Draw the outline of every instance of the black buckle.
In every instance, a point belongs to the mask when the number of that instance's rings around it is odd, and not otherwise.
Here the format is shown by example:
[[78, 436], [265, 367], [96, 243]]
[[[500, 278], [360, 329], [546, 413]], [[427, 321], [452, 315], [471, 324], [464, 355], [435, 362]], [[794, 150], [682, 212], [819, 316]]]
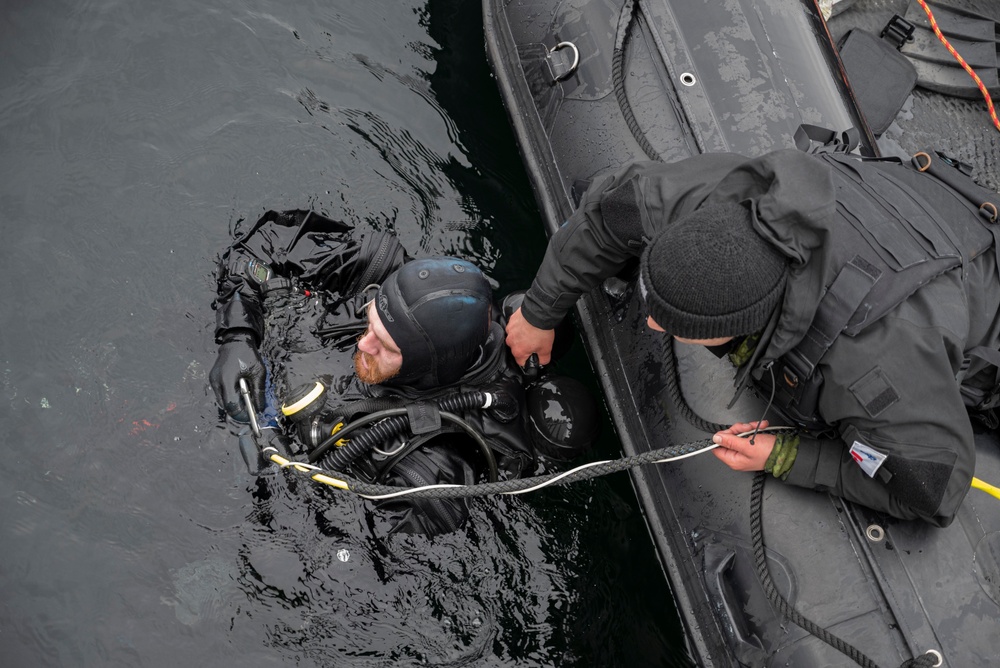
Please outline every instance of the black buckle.
[[910, 41], [915, 30], [915, 26], [911, 23], [898, 15], [893, 15], [892, 18], [881, 32], [880, 37], [890, 43], [898, 50], [900, 49], [905, 42]]

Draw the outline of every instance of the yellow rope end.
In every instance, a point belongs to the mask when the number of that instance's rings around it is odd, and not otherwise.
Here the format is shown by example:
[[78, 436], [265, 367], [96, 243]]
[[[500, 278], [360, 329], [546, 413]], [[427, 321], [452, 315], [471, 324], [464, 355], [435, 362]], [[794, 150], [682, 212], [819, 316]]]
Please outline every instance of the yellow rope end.
[[999, 488], [973, 476], [971, 484], [972, 488], [978, 489], [991, 495], [1000, 500], [1000, 488]]

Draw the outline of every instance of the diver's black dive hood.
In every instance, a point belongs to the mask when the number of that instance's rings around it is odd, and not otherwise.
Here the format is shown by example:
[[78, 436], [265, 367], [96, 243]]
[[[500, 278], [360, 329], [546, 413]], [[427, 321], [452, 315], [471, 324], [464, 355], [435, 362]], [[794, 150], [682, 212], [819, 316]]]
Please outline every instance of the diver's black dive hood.
[[437, 257], [411, 261], [387, 277], [379, 289], [375, 302], [381, 322], [402, 353], [402, 366], [398, 375], [386, 383], [425, 389], [448, 385], [458, 381], [481, 354], [481, 349], [488, 336], [491, 320], [492, 291], [486, 279], [476, 266], [466, 261], [450, 257]]

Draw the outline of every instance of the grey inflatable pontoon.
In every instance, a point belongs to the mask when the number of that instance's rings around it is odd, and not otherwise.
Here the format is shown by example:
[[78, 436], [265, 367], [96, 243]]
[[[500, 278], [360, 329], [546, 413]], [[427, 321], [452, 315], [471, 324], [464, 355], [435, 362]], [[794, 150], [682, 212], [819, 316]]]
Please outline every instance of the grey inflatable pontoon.
[[[925, 654], [946, 667], [994, 666], [1000, 655], [1000, 500], [973, 488], [953, 525], [943, 529], [893, 519], [827, 495], [767, 480], [763, 489], [761, 524], [767, 571], [787, 609], [765, 590], [755, 565], [751, 510], [752, 474], [732, 472], [710, 455], [633, 470], [633, 482], [687, 633], [689, 655], [700, 666], [897, 666]], [[751, 156], [795, 144], [804, 127], [860, 131], [861, 152], [880, 155], [877, 139], [866, 125], [826, 21], [813, 1], [567, 0], [483, 0], [487, 51], [549, 234], [568, 217], [582, 189], [598, 174], [637, 159], [673, 161], [702, 152], [732, 151]], [[668, 348], [645, 328], [645, 314], [632, 289], [634, 273], [628, 271], [578, 302], [576, 316], [625, 452], [630, 455], [673, 444], [705, 439], [708, 435], [687, 422], [669, 388]], [[726, 407], [733, 393], [732, 369], [700, 348], [678, 359], [683, 396], [694, 411], [711, 422], [729, 423], [761, 415], [764, 403], [748, 396], [730, 411]], [[993, 433], [979, 434], [976, 476], [996, 485], [1000, 479], [1000, 448]], [[789, 610], [814, 622], [812, 632], [788, 620]], [[820, 632], [836, 635], [846, 646], [834, 647]]]

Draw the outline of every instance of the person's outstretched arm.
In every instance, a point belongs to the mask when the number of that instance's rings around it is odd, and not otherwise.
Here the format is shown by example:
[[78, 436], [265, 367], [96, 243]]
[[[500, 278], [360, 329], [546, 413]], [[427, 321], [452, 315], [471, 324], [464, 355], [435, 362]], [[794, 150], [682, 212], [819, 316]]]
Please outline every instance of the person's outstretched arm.
[[696, 156], [676, 163], [636, 162], [594, 183], [583, 196], [578, 207], [566, 222], [550, 239], [545, 255], [520, 309], [510, 320], [507, 327], [507, 342], [517, 362], [522, 365], [532, 353], [537, 353], [543, 365], [550, 359], [553, 336], [550, 331], [566, 316], [580, 297], [622, 270], [629, 259], [638, 257], [657, 229], [678, 217], [697, 208], [728, 173], [747, 159], [739, 155], [715, 153]]

